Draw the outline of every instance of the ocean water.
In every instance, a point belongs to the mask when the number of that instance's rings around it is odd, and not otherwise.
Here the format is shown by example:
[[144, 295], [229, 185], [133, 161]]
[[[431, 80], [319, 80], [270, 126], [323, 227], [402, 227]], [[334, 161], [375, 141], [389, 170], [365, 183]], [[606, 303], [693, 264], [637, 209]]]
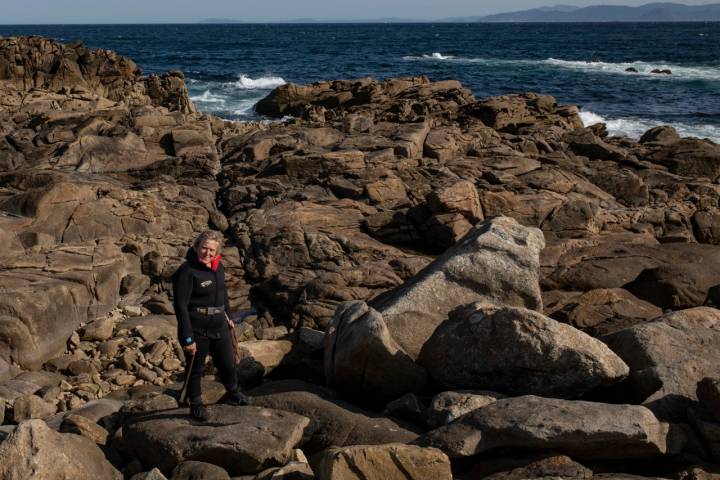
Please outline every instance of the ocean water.
[[[720, 143], [720, 23], [514, 24], [440, 24], [244, 24], [222, 25], [114, 25], [0, 26], [0, 35], [37, 34], [63, 41], [82, 40], [87, 46], [114, 50], [134, 59], [146, 73], [183, 70], [193, 101], [202, 110], [228, 119], [257, 119], [252, 106], [277, 86], [287, 82], [305, 83], [324, 80], [370, 76], [381, 78], [424, 74], [434, 80], [458, 79], [480, 99], [488, 96], [531, 91], [554, 95], [559, 102], [580, 105], [586, 125], [605, 120], [611, 133], [638, 138], [645, 130], [660, 124], [672, 124], [684, 135], [704, 137]], [[652, 74], [652, 69], [671, 69], [672, 75]], [[638, 73], [626, 72], [632, 66]]]

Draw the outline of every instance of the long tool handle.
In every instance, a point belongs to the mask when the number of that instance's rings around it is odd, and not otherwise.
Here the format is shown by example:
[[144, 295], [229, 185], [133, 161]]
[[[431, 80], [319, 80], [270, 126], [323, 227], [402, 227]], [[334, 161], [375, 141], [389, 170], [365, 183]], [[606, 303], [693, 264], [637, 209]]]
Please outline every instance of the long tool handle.
[[234, 323], [228, 316], [227, 312], [225, 312], [225, 316], [227, 320], [230, 331], [231, 340], [233, 351], [234, 361], [235, 365], [239, 364], [240, 360], [240, 354], [238, 346], [238, 342]]
[[189, 382], [193, 367], [195, 359], [195, 353], [193, 353], [190, 362], [189, 367], [187, 370], [186, 376], [181, 393], [179, 401], [179, 404], [184, 404], [187, 396]]

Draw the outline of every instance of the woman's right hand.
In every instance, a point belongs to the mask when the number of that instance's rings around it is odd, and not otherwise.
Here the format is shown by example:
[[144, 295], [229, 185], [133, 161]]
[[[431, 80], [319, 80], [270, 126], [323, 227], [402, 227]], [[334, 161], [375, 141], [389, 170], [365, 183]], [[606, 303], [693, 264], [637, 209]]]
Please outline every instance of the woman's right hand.
[[197, 346], [195, 342], [192, 343], [183, 347], [183, 350], [190, 354], [191, 355], [195, 355], [195, 354], [197, 350]]

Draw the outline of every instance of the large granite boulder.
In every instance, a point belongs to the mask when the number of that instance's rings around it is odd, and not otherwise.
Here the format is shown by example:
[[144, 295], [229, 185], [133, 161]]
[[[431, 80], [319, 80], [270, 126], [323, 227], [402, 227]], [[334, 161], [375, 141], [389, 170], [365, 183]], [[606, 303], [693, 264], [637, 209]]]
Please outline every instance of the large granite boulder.
[[164, 472], [169, 472], [181, 462], [192, 460], [215, 464], [225, 469], [232, 475], [256, 474], [269, 467], [283, 465], [289, 458], [293, 450], [303, 438], [303, 432], [309, 423], [307, 418], [293, 413], [256, 407], [235, 407], [223, 405], [208, 406], [209, 420], [205, 423], [196, 422], [188, 415], [186, 409], [172, 410], [138, 416], [128, 421], [123, 427], [123, 444], [131, 454], [142, 461], [147, 467], [156, 466]]
[[450, 312], [461, 305], [477, 301], [514, 305], [541, 310], [542, 306], [538, 283], [539, 253], [545, 243], [539, 230], [523, 227], [508, 217], [499, 217], [485, 222], [471, 231], [457, 244], [403, 285], [374, 299], [367, 304], [360, 302], [349, 302], [338, 307], [325, 339], [325, 371], [328, 382], [343, 392], [374, 401], [390, 400], [410, 391], [419, 391], [424, 385], [425, 370], [415, 363], [423, 347], [438, 326], [447, 319]]
[[574, 458], [585, 459], [615, 459], [653, 457], [664, 454], [667, 449], [666, 439], [668, 427], [661, 423], [646, 407], [629, 405], [618, 405], [544, 398], [533, 396], [523, 396], [509, 399], [503, 399], [462, 416], [455, 421], [428, 433], [417, 440], [418, 444], [440, 448], [452, 458], [466, 457], [497, 448], [523, 448], [560, 451]]
[[480, 300], [495, 303], [522, 307], [540, 311], [543, 307], [538, 283], [539, 255], [545, 244], [542, 233], [536, 229], [524, 227], [510, 217], [496, 217], [480, 224], [461, 240], [413, 278], [399, 287], [377, 297], [369, 302], [370, 306], [381, 313], [394, 337], [411, 356], [416, 357], [425, 341], [438, 325], [447, 318], [448, 313], [458, 306]]
[[410, 392], [420, 391], [425, 385], [427, 378], [425, 369], [415, 363], [413, 358], [394, 340], [381, 314], [363, 302], [348, 302], [339, 307], [325, 337], [324, 364], [326, 378], [330, 385], [342, 392], [347, 396], [379, 405]]
[[687, 407], [697, 400], [695, 387], [704, 377], [717, 377], [720, 373], [719, 369], [720, 361], [716, 354], [720, 345], [720, 311], [712, 308], [700, 307], [670, 313], [660, 317], [654, 321], [631, 327], [606, 336], [601, 339], [631, 368], [627, 383], [632, 396], [631, 400], [642, 403], [649, 408], [660, 418], [675, 421], [683, 421]]
[[314, 468], [317, 480], [349, 480], [376, 479], [397, 480], [444, 479], [449, 480], [453, 478], [450, 466], [450, 462], [446, 455], [437, 449], [400, 444], [384, 444], [386, 445], [369, 446], [361, 445], [345, 447], [333, 447], [321, 453], [315, 463]]
[[17, 429], [0, 444], [0, 477], [6, 479], [23, 479], [27, 478], [50, 479], [62, 479], [66, 480], [82, 478], [92, 480], [123, 480], [123, 475], [112, 466], [103, 453], [92, 441], [79, 435], [59, 433], [53, 430], [42, 420], [30, 420], [20, 424]]
[[628, 366], [604, 344], [571, 326], [557, 322], [535, 311], [513, 307], [502, 307], [474, 304], [451, 313], [450, 319], [439, 326], [424, 346], [418, 362], [425, 367], [435, 383], [445, 389], [471, 389], [488, 390], [514, 396], [527, 394], [558, 397], [574, 397], [594, 388], [619, 382], [628, 374]]

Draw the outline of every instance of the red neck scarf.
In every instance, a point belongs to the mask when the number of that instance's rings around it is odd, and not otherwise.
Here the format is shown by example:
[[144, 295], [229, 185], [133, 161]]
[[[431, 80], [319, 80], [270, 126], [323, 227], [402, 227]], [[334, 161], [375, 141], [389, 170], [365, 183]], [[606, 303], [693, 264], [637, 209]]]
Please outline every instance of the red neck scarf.
[[218, 255], [212, 259], [211, 258], [210, 267], [213, 272], [216, 272], [220, 264], [222, 259], [221, 255]]

